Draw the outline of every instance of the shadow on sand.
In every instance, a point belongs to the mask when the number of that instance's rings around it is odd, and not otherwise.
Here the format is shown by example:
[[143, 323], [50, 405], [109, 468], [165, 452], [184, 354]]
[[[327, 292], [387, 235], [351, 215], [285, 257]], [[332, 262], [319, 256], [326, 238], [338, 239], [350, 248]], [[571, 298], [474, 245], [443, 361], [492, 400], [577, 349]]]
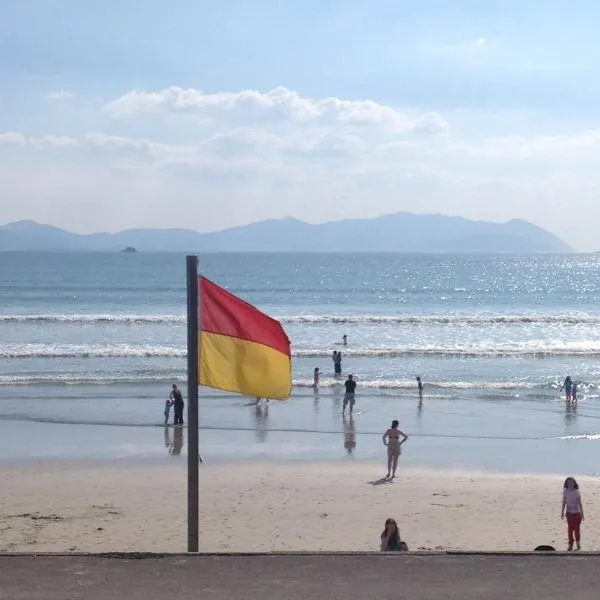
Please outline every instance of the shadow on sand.
[[366, 482], [369, 484], [375, 486], [385, 484], [393, 483], [393, 481], [391, 478], [383, 477], [377, 480]]

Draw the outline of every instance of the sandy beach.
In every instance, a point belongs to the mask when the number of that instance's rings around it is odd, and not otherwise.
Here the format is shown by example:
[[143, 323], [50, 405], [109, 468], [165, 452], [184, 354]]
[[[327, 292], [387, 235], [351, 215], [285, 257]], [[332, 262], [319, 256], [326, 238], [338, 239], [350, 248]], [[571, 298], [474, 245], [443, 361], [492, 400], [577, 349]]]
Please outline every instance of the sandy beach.
[[[530, 550], [540, 544], [553, 544], [558, 550], [566, 547], [566, 528], [560, 518], [561, 478], [552, 476], [514, 476], [422, 470], [403, 471], [392, 483], [378, 483], [383, 469], [378, 464], [253, 463], [223, 463], [200, 466], [201, 551], [378, 550], [378, 537], [385, 518], [392, 515], [398, 521], [402, 536], [412, 550]], [[183, 463], [168, 467], [121, 463], [100, 464], [56, 462], [2, 469], [0, 532], [0, 551], [185, 551], [186, 470]], [[586, 515], [582, 533], [583, 549], [596, 550], [600, 544], [600, 531], [594, 524], [600, 520], [600, 481], [590, 478], [579, 479]]]

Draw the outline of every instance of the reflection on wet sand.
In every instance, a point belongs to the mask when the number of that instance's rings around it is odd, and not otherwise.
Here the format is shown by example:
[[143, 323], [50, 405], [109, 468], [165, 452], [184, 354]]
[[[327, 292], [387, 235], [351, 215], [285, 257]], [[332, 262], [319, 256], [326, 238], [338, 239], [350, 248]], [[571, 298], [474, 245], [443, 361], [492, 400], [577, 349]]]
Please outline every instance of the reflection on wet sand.
[[570, 405], [566, 405], [565, 412], [565, 424], [568, 425], [574, 423], [577, 418], [577, 404], [573, 405], [569, 404]]
[[335, 385], [332, 390], [333, 404], [332, 404], [334, 415], [338, 415], [340, 411], [342, 394], [341, 393], [341, 386]]
[[354, 420], [351, 412], [348, 417], [344, 413], [343, 417], [344, 439], [344, 447], [349, 455], [352, 454], [356, 446], [356, 434]]
[[180, 455], [182, 451], [184, 442], [183, 437], [183, 428], [179, 426], [172, 427], [164, 426], [164, 443], [167, 448], [170, 455]]
[[259, 401], [253, 407], [254, 411], [256, 439], [260, 442], [266, 442], [268, 431], [268, 419], [269, 403], [265, 401]]

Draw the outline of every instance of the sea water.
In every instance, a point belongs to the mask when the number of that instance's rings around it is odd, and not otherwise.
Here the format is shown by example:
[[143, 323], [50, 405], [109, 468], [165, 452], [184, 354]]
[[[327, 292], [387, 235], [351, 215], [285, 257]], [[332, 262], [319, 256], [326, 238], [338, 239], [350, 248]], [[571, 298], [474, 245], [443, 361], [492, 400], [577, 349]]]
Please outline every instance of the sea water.
[[[395, 417], [410, 436], [403, 458], [407, 464], [509, 470], [595, 472], [600, 438], [600, 256], [591, 255], [553, 256], [452, 256], [332, 253], [328, 254], [211, 254], [199, 257], [202, 274], [281, 320], [292, 342], [294, 393], [289, 402], [253, 407], [250, 399], [201, 389], [201, 451], [215, 460], [234, 459], [378, 460], [382, 454], [381, 434]], [[175, 254], [123, 253], [0, 253], [0, 455], [5, 458], [171, 456], [186, 452], [181, 434], [160, 426], [165, 399], [173, 382], [186, 386], [186, 323], [185, 256]], [[356, 414], [341, 415], [343, 379], [333, 378], [332, 350], [342, 351], [344, 375], [352, 373], [358, 380]], [[566, 374], [579, 383], [580, 397], [577, 409], [566, 409], [560, 388]], [[319, 390], [311, 388], [313, 368], [322, 370]], [[421, 402], [416, 391], [416, 375], [422, 376], [425, 388]]]

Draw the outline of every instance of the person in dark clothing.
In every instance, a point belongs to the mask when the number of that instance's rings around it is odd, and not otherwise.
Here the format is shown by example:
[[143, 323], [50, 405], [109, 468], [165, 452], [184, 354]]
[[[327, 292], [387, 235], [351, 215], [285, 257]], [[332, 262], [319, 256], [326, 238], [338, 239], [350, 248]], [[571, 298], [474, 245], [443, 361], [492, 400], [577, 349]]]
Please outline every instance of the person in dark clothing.
[[355, 397], [356, 381], [354, 381], [352, 374], [349, 374], [347, 379], [345, 383], [345, 393], [343, 403], [343, 412], [345, 412], [346, 407], [349, 403], [350, 407], [350, 412], [352, 412], [355, 402]]
[[174, 409], [174, 425], [183, 425], [184, 422], [183, 417], [184, 407], [184, 403], [183, 398], [181, 393], [177, 387], [177, 385], [173, 384], [172, 391], [170, 395], [170, 399], [173, 405]]
[[335, 353], [334, 358], [334, 372], [336, 376], [340, 376], [342, 372], [342, 353], [338, 351], [338, 352]]

